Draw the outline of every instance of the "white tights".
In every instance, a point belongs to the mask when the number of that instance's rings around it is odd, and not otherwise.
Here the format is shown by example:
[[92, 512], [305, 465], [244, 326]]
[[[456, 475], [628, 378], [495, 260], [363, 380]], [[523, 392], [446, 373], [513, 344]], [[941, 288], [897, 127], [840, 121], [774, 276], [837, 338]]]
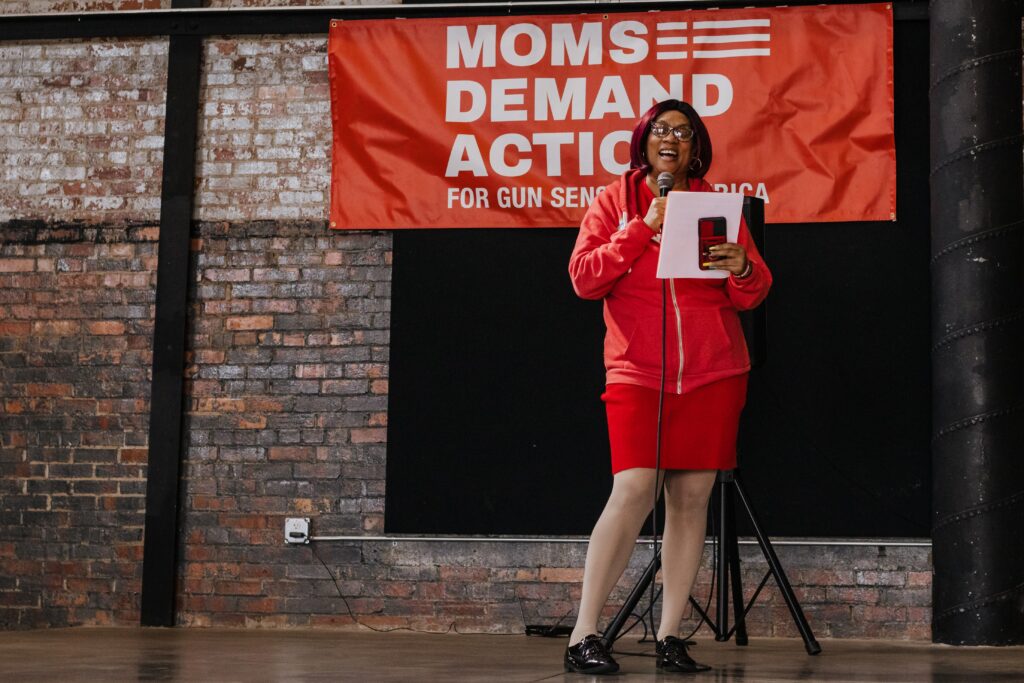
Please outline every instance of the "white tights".
[[[576, 644], [587, 635], [597, 632], [597, 622], [611, 592], [626, 568], [642, 526], [653, 506], [655, 469], [633, 468], [615, 474], [611, 495], [590, 537], [585, 565], [581, 601], [577, 619], [569, 644]], [[663, 470], [666, 518], [661, 552], [663, 592], [662, 610], [657, 639], [679, 635], [679, 627], [702, 556], [705, 537], [708, 500], [717, 474], [716, 470]]]

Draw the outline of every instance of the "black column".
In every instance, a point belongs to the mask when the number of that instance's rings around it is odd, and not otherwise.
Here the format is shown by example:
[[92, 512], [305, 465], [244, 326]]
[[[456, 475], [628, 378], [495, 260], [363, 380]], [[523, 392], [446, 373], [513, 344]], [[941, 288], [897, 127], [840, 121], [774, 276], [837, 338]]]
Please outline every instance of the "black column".
[[[202, 36], [171, 35], [169, 48], [157, 282], [152, 377], [141, 611], [141, 624], [147, 626], [170, 626], [174, 625], [180, 466], [182, 438], [184, 350], [187, 318], [187, 294], [197, 135]], [[200, 0], [174, 0], [171, 7], [200, 7]]]
[[1024, 290], [1022, 137], [1021, 24], [1022, 0], [933, 0], [930, 5], [931, 61], [930, 115], [931, 131], [933, 458], [933, 639], [944, 644], [999, 645], [1024, 643]]

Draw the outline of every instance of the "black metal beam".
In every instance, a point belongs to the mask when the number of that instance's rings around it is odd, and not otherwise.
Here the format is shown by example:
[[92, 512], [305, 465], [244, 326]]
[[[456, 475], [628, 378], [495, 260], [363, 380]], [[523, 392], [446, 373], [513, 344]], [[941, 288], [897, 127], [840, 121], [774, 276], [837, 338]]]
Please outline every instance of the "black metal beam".
[[182, 445], [184, 355], [187, 320], [187, 299], [202, 55], [202, 37], [195, 35], [172, 35], [169, 47], [167, 91], [154, 335], [141, 611], [141, 624], [145, 626], [170, 626], [174, 625], [180, 476]]
[[[773, 6], [779, 3], [750, 0], [679, 1], [659, 1], [611, 4], [594, 2], [543, 2], [377, 5], [344, 6], [331, 8], [311, 7], [245, 8], [234, 9], [214, 8], [15, 15], [0, 16], [0, 40], [25, 40], [147, 37], [169, 35], [211, 36], [216, 35], [254, 35], [326, 34], [331, 19], [371, 19], [509, 15], [567, 14], [590, 12], [635, 12], [657, 10], [666, 11], [685, 8]], [[897, 21], [928, 20], [928, 5], [924, 0], [902, 0], [894, 3], [894, 16]], [[812, 0], [795, 0], [786, 4], [793, 5], [823, 4]], [[827, 4], [853, 4], [853, 0]]]
[[936, 0], [932, 5], [930, 48], [932, 306], [933, 520], [933, 640], [941, 643], [963, 645], [1015, 645], [1024, 643], [1024, 548], [1019, 537], [1024, 520], [1024, 468], [1020, 465], [1024, 434], [1024, 215], [1021, 119], [1021, 22], [1024, 0]]

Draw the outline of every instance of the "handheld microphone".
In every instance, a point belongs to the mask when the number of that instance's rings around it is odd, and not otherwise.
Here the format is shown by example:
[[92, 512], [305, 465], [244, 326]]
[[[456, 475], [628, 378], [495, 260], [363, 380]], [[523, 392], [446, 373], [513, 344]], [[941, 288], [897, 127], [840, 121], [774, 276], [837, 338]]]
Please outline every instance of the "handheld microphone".
[[656, 181], [660, 191], [660, 196], [662, 197], [666, 196], [675, 184], [675, 178], [673, 174], [669, 172], [663, 172], [658, 176]]

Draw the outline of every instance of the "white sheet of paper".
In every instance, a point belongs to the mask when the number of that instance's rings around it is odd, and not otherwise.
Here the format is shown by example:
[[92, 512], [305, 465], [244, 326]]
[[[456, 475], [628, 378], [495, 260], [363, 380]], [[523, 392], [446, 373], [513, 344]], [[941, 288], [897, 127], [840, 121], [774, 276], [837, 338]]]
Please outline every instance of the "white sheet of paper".
[[701, 270], [698, 248], [698, 218], [723, 216], [726, 220], [727, 241], [735, 243], [738, 238], [743, 199], [743, 195], [739, 193], [695, 192], [674, 191], [669, 193], [662, 233], [660, 255], [656, 274], [658, 278], [725, 278], [729, 276], [728, 271], [712, 270]]

